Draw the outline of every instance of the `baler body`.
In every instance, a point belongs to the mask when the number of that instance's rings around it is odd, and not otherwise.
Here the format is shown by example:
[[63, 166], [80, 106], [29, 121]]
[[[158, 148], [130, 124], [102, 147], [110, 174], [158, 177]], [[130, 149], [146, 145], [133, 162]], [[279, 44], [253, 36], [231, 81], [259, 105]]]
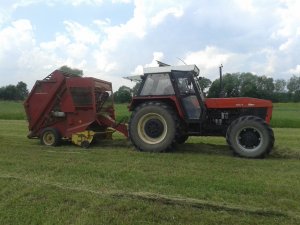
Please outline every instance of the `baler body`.
[[91, 131], [106, 134], [108, 128], [115, 128], [127, 136], [127, 129], [121, 126], [117, 126], [115, 119], [115, 113], [113, 100], [112, 83], [95, 78], [87, 77], [78, 77], [56, 70], [44, 79], [36, 82], [24, 104], [25, 109], [29, 125], [29, 131], [28, 138], [37, 138], [41, 137], [43, 130], [48, 128], [52, 128], [56, 130], [61, 138], [72, 138], [73, 135], [86, 131]]

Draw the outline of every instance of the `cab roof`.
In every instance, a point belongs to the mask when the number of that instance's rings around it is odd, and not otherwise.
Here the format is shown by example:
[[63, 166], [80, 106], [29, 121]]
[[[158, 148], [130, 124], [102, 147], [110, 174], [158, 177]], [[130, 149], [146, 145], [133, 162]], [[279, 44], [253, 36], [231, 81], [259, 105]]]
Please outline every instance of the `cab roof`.
[[172, 71], [180, 71], [193, 72], [197, 75], [198, 75], [200, 71], [198, 67], [195, 65], [186, 65], [172, 66], [166, 65], [168, 66], [151, 67], [143, 68], [143, 73], [145, 74], [141, 75], [129, 76], [123, 78], [133, 81], [138, 81], [142, 80], [143, 75], [148, 74], [154, 74], [165, 73], [169, 73]]
[[148, 74], [163, 73], [167, 73], [173, 71], [189, 71], [193, 72], [197, 74], [199, 73], [199, 70], [197, 66], [195, 65], [180, 65], [178, 66], [168, 66], [154, 67], [150, 67], [144, 68], [144, 74]]

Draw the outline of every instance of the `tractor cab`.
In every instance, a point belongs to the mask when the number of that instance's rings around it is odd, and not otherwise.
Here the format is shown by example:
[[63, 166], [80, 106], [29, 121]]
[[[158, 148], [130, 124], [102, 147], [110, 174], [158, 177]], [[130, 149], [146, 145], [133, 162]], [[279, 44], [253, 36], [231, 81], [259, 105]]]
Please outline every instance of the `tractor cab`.
[[[133, 108], [135, 103], [142, 99], [145, 101], [159, 98], [166, 102], [169, 101], [169, 103], [179, 108], [180, 113], [184, 118], [185, 120], [194, 121], [199, 121], [200, 117], [203, 112], [205, 107], [204, 102], [204, 96], [199, 85], [198, 80], [199, 70], [197, 66], [195, 65], [169, 66], [165, 65], [166, 66], [144, 68], [144, 75], [140, 76], [135, 76], [135, 80], [140, 80], [141, 84], [140, 88], [133, 99], [132, 106]], [[132, 77], [128, 77], [128, 79], [133, 79]]]

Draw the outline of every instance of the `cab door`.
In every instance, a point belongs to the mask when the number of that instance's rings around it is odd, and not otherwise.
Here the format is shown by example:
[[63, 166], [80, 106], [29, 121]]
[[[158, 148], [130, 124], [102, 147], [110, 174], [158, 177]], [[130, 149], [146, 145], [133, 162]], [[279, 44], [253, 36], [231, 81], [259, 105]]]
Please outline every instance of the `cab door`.
[[199, 94], [196, 87], [195, 81], [192, 74], [188, 72], [182, 71], [172, 71], [173, 81], [174, 79], [177, 94], [185, 112], [186, 119], [191, 120], [199, 120], [201, 116], [201, 111], [202, 113], [201, 106], [199, 96]]

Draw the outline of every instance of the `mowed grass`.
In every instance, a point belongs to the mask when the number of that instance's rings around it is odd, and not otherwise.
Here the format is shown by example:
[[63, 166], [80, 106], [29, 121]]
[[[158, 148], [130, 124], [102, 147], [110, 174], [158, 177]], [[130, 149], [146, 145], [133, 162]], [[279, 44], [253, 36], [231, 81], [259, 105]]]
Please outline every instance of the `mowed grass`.
[[23, 106], [23, 102], [19, 101], [1, 101], [0, 99], [0, 119], [9, 120], [24, 120], [26, 119], [26, 115]]
[[[271, 126], [275, 128], [300, 128], [300, 103], [274, 103], [273, 116], [271, 122]], [[24, 120], [26, 117], [22, 102], [0, 101], [0, 119]], [[128, 104], [115, 104], [116, 112], [116, 117], [117, 121], [124, 121], [128, 120], [129, 116], [128, 108]]]
[[280, 128], [275, 129], [276, 142], [274, 152], [265, 160], [252, 160], [233, 157], [223, 138], [192, 137], [185, 145], [180, 145], [172, 153], [151, 154], [135, 151], [125, 138], [116, 134], [114, 140], [100, 141], [87, 151], [68, 143], [55, 148], [40, 145], [39, 140], [30, 140], [26, 138], [28, 124], [24, 121], [10, 120], [0, 120], [0, 224], [191, 224], [300, 224], [300, 181], [299, 177], [300, 165], [300, 129]]
[[281, 128], [285, 127], [294, 128], [300, 128], [300, 103], [275, 103], [274, 106], [273, 110], [273, 114], [271, 122], [272, 127], [277, 127]]
[[[276, 140], [274, 150], [268, 158], [263, 160], [252, 160], [233, 157], [223, 138], [209, 137], [191, 137], [185, 145], [179, 145], [176, 150], [170, 153], [156, 154], [141, 153], [135, 150], [125, 138], [117, 134], [113, 135], [115, 140], [100, 141], [88, 150], [66, 143], [56, 148], [42, 146], [39, 141], [26, 139], [27, 125], [22, 103], [6, 102], [0, 101], [0, 120], [0, 139], [0, 224], [287, 224], [300, 224], [300, 130], [287, 127], [300, 127], [299, 118], [300, 104], [274, 104], [272, 127], [286, 127], [274, 129]], [[118, 122], [129, 115], [126, 104], [116, 104], [117, 118]]]

